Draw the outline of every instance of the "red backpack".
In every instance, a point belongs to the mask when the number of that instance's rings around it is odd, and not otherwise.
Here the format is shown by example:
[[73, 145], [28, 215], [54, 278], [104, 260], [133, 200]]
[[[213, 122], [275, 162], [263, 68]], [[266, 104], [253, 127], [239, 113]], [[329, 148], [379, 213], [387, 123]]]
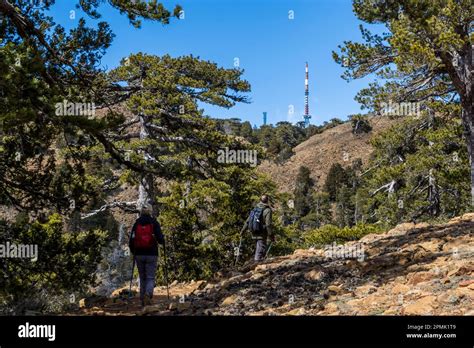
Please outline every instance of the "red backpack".
[[151, 224], [141, 225], [142, 224], [137, 224], [135, 232], [134, 245], [135, 249], [147, 249], [152, 248], [155, 244], [155, 239], [153, 233], [153, 225]]

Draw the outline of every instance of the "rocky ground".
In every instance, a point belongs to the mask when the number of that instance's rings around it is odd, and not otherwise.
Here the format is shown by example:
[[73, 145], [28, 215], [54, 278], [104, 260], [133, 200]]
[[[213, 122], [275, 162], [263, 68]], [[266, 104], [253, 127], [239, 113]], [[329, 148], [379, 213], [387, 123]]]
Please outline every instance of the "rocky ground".
[[188, 283], [173, 283], [170, 289], [171, 301], [167, 300], [165, 287], [155, 289], [154, 305], [141, 309], [136, 296], [129, 301], [127, 288], [117, 289], [110, 298], [96, 298], [81, 300], [81, 310], [70, 314], [89, 315], [474, 315], [474, 213], [453, 219], [446, 224], [436, 225], [405, 223], [384, 234], [366, 236], [360, 240], [345, 244], [345, 250], [364, 250], [364, 257], [346, 258], [329, 257], [324, 250], [297, 250], [292, 255], [270, 258], [259, 265], [250, 265], [229, 274], [223, 279], [215, 282], [195, 281]]

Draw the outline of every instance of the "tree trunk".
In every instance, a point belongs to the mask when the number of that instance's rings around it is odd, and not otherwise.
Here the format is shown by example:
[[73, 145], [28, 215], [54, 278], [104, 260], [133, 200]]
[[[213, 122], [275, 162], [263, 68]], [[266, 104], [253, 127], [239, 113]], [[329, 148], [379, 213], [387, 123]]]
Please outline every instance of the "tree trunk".
[[[191, 191], [192, 183], [191, 185], [191, 180], [188, 178], [185, 183], [185, 190], [183, 200], [183, 204], [184, 206], [188, 206], [188, 196], [190, 195]], [[187, 162], [187, 167], [190, 172], [192, 170], [193, 162], [192, 158], [189, 156], [188, 155]]]
[[139, 187], [139, 197], [137, 202], [138, 210], [143, 204], [147, 203], [151, 204], [153, 208], [153, 216], [157, 216], [158, 212], [157, 210], [157, 206], [155, 198], [155, 194], [153, 178], [152, 174], [143, 174], [141, 180]]
[[[144, 173], [141, 177], [139, 188], [139, 197], [137, 203], [137, 207], [139, 211], [140, 207], [147, 203], [151, 204], [153, 208], [153, 216], [158, 216], [158, 211], [157, 206], [155, 198], [155, 193], [153, 176], [148, 173]], [[139, 117], [140, 121], [140, 140], [144, 140], [149, 137], [149, 133], [146, 127], [146, 120], [144, 115], [140, 113]], [[146, 151], [144, 151], [144, 158], [145, 162], [149, 162], [150, 158]]]
[[470, 166], [471, 188], [471, 206], [474, 207], [474, 128], [473, 121], [474, 115], [472, 109], [472, 105], [469, 111], [469, 108], [463, 108], [462, 113], [462, 117], [465, 133], [468, 154]]
[[467, 137], [470, 166], [471, 180], [471, 207], [474, 208], [474, 115], [473, 84], [474, 58], [473, 53], [474, 49], [474, 45], [468, 43], [466, 49], [466, 56], [464, 60], [463, 68], [465, 87], [465, 95], [461, 94], [462, 118], [464, 125], [469, 132], [469, 136]]
[[436, 180], [433, 174], [433, 169], [430, 169], [429, 174], [428, 198], [428, 200], [430, 205], [429, 208], [429, 212], [431, 216], [438, 216], [440, 208], [439, 199], [439, 192], [437, 187]]

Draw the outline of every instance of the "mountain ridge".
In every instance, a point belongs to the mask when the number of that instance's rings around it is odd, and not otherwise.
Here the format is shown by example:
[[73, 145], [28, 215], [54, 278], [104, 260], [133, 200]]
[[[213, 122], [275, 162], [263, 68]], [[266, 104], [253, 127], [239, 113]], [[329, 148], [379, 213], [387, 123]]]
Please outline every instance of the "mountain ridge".
[[319, 134], [314, 135], [300, 144], [293, 148], [294, 155], [281, 165], [269, 160], [265, 160], [258, 166], [258, 170], [262, 173], [267, 174], [277, 185], [279, 192], [293, 192], [295, 186], [295, 182], [300, 166], [305, 166], [309, 168], [311, 173], [310, 176], [314, 180], [316, 188], [320, 188], [323, 186], [330, 168], [332, 164], [339, 163], [344, 167], [350, 166], [353, 160], [360, 158], [365, 166], [368, 162], [373, 149], [370, 143], [371, 139], [401, 121], [399, 118], [390, 118], [386, 116], [376, 116], [368, 118], [373, 129], [368, 133], [364, 133], [356, 135], [352, 133], [352, 126], [350, 122], [346, 122], [337, 126], [330, 128]]

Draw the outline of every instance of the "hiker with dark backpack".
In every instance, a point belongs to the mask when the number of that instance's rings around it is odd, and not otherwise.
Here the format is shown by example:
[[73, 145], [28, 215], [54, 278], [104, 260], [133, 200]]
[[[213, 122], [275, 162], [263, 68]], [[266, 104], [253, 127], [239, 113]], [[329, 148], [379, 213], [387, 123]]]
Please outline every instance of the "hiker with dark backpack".
[[165, 242], [160, 225], [156, 219], [152, 215], [152, 206], [146, 203], [140, 210], [140, 216], [133, 225], [129, 242], [129, 246], [132, 253], [138, 269], [140, 281], [140, 298], [142, 306], [150, 305], [153, 297], [153, 293], [155, 285], [155, 278], [158, 260], [158, 243], [164, 246]]
[[250, 213], [241, 231], [241, 236], [247, 229], [252, 233], [252, 237], [256, 242], [256, 247], [254, 260], [258, 262], [263, 260], [265, 258], [267, 249], [267, 239], [274, 243], [275, 239], [272, 227], [272, 211], [268, 201], [269, 200], [267, 195], [262, 195], [260, 201]]

